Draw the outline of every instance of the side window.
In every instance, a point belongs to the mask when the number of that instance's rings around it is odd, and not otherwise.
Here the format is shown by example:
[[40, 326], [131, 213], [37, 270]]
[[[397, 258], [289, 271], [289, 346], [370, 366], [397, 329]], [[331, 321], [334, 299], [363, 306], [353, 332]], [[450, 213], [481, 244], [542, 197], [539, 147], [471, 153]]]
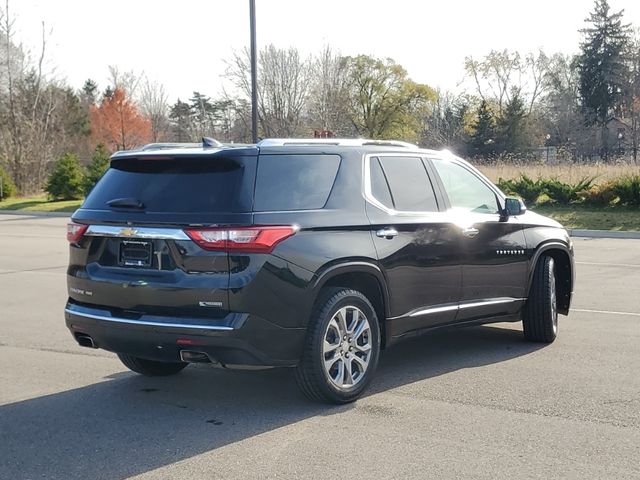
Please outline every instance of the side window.
[[386, 207], [390, 209], [394, 209], [393, 199], [392, 199], [389, 186], [383, 170], [379, 160], [377, 157], [372, 157], [370, 161], [371, 177], [371, 192], [374, 198]]
[[[379, 158], [383, 173], [391, 193], [390, 199], [393, 203], [395, 210], [407, 212], [424, 212], [439, 211], [433, 188], [431, 182], [421, 158], [417, 157], [391, 156], [384, 156]], [[383, 199], [376, 196], [378, 200], [384, 203]], [[372, 172], [372, 184], [373, 182], [373, 170]]]
[[340, 163], [340, 156], [336, 155], [260, 155], [258, 160], [254, 204], [254, 211], [283, 211], [317, 209], [323, 208], [333, 187]]
[[451, 204], [452, 208], [462, 209], [478, 213], [494, 214], [499, 212], [497, 207], [497, 203], [495, 193], [489, 187], [470, 171], [458, 164], [443, 160], [434, 160], [433, 163], [441, 179]]

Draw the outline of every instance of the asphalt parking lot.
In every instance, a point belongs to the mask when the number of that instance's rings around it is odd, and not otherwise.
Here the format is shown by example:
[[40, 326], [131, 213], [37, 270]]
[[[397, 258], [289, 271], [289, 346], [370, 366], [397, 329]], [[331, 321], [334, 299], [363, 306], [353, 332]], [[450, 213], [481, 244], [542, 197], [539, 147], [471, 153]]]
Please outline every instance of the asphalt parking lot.
[[298, 392], [290, 371], [233, 372], [192, 365], [177, 377], [149, 379], [128, 372], [111, 353], [79, 348], [64, 326], [63, 309], [66, 297], [65, 271], [67, 259], [66, 219], [0, 215], [0, 479], [147, 479], [362, 478], [459, 478], [488, 479], [539, 478], [613, 479], [640, 478], [640, 239], [574, 239], [577, 264], [577, 284], [571, 316], [561, 317], [559, 339], [548, 347], [523, 342], [520, 324], [501, 324], [432, 334], [408, 341], [386, 351], [369, 395], [352, 405], [332, 407], [309, 403]]

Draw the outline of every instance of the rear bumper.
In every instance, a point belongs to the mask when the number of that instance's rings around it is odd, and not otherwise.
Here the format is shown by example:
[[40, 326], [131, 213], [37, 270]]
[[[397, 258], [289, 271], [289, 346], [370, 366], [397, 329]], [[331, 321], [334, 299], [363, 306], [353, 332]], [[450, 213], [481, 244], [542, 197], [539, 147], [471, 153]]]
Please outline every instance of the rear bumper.
[[143, 315], [132, 318], [117, 316], [107, 309], [68, 302], [65, 308], [66, 325], [77, 340], [79, 334], [91, 337], [95, 347], [118, 353], [123, 353], [158, 361], [181, 362], [181, 351], [203, 352], [214, 362], [229, 368], [296, 366], [302, 353], [306, 328], [282, 328], [262, 318], [244, 313], [230, 313], [224, 317], [213, 319], [173, 317]]

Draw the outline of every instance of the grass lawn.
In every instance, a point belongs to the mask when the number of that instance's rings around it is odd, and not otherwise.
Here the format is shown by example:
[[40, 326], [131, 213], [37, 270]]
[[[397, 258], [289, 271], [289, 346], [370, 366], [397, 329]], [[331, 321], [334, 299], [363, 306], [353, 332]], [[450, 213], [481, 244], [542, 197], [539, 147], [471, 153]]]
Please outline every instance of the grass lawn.
[[532, 207], [531, 210], [543, 215], [553, 218], [563, 224], [566, 228], [575, 229], [611, 230], [622, 231], [640, 231], [640, 209], [636, 208], [609, 208], [593, 209], [581, 207], [541, 207]]
[[28, 197], [20, 197], [10, 198], [0, 201], [0, 211], [5, 210], [32, 212], [73, 212], [79, 207], [83, 200], [57, 201], [48, 201], [47, 197], [43, 195], [42, 196]]

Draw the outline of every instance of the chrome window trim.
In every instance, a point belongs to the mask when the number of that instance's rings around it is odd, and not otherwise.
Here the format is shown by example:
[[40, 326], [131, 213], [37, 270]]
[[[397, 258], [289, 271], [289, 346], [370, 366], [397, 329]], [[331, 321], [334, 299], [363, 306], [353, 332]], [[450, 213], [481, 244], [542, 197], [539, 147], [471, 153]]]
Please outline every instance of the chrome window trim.
[[233, 327], [223, 326], [199, 325], [189, 324], [169, 323], [138, 320], [119, 318], [80, 312], [65, 308], [65, 313], [73, 315], [102, 321], [106, 321], [123, 324], [137, 325], [158, 327], [191, 329], [196, 330], [205, 330], [228, 331], [233, 330]]
[[176, 240], [190, 240], [183, 230], [179, 229], [169, 228], [139, 227], [96, 225], [90, 225], [84, 235], [87, 236], [112, 237], [131, 238], [165, 239]]

